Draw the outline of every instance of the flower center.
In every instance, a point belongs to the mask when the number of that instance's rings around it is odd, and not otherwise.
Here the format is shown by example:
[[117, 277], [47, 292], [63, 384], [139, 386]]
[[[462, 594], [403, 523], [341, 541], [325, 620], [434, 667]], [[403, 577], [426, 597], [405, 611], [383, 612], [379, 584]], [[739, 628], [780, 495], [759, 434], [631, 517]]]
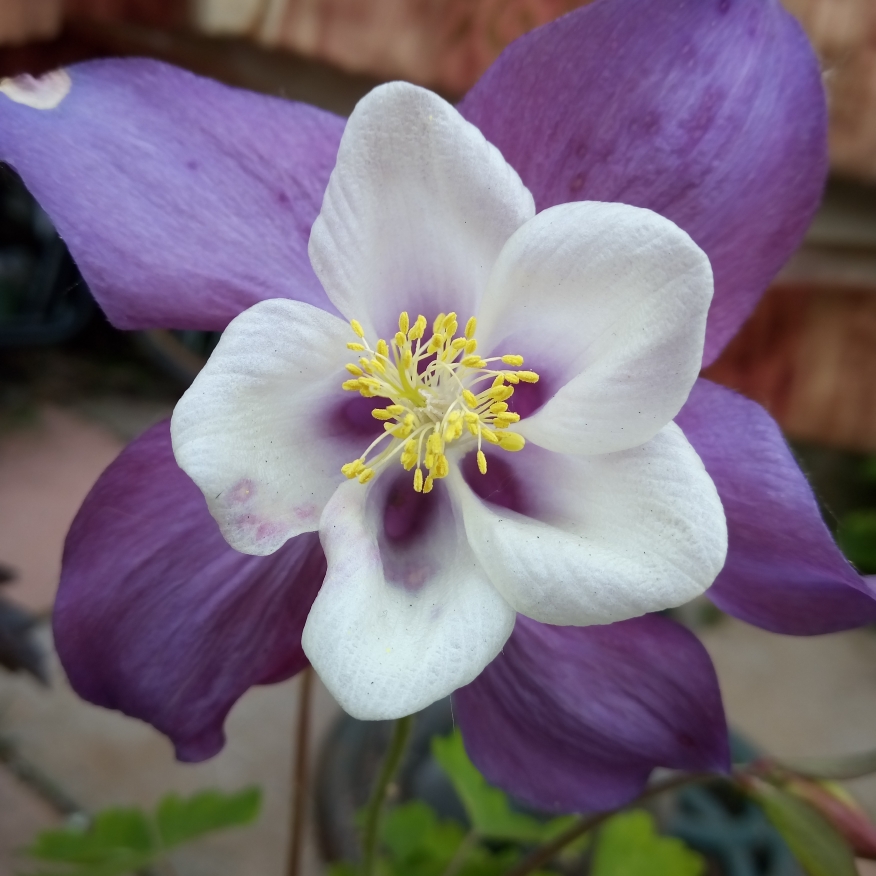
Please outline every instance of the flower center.
[[[358, 363], [345, 366], [353, 377], [342, 384], [343, 390], [359, 392], [363, 397], [388, 399], [391, 404], [371, 410], [374, 418], [384, 422], [384, 431], [359, 458], [341, 467], [345, 476], [364, 484], [396, 456], [406, 471], [414, 469], [413, 486], [417, 492], [430, 493], [435, 479], [446, 477], [449, 471], [445, 448], [455, 441], [477, 443], [477, 459], [479, 471], [485, 475], [488, 465], [481, 445], [486, 443], [508, 451], [520, 451], [526, 443], [524, 437], [507, 429], [521, 417], [510, 411], [508, 403], [518, 382], [536, 383], [539, 378], [535, 372], [521, 370], [523, 356], [511, 354], [483, 359], [477, 353], [476, 318], [468, 319], [463, 336], [455, 337], [458, 327], [456, 313], [439, 314], [433, 322], [431, 339], [423, 343], [428, 321], [420, 314], [412, 325], [407, 311], [400, 314], [397, 331], [391, 342], [380, 339], [372, 349], [359, 322], [351, 319], [351, 326], [359, 341], [347, 343], [348, 348], [362, 354]], [[500, 363], [515, 369], [491, 367], [491, 363]]]

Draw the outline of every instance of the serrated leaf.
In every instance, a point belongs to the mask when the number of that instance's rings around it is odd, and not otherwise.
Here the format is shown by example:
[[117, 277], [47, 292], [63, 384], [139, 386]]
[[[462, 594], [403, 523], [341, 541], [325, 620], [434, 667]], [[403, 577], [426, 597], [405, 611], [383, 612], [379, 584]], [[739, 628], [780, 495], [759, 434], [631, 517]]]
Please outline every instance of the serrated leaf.
[[515, 812], [511, 808], [507, 797], [502, 791], [489, 785], [470, 760], [464, 748], [461, 733], [457, 730], [447, 737], [435, 737], [432, 741], [432, 753], [450, 779], [465, 808], [474, 830], [482, 837], [523, 842], [540, 842], [544, 836], [544, 824], [531, 817]]
[[108, 865], [114, 862], [147, 856], [157, 850], [148, 819], [139, 809], [107, 809], [97, 815], [88, 829], [65, 828], [42, 831], [28, 851], [31, 857], [45, 861]]
[[841, 836], [812, 806], [776, 787], [763, 782], [759, 782], [751, 788], [752, 795], [763, 809], [768, 819], [785, 840], [796, 858], [809, 876], [856, 876], [857, 872], [851, 850]]
[[705, 873], [705, 860], [676, 838], [661, 836], [656, 832], [653, 819], [650, 814], [642, 810], [635, 810], [614, 816], [605, 823], [598, 833], [590, 876], [700, 876]]
[[381, 826], [381, 840], [395, 860], [408, 861], [416, 857], [439, 857], [449, 862], [465, 837], [465, 832], [462, 826], [452, 821], [441, 821], [430, 807], [422, 801], [413, 801], [393, 808], [385, 817]]
[[173, 794], [163, 798], [157, 809], [156, 820], [159, 837], [164, 848], [171, 848], [217, 830], [246, 825], [254, 821], [259, 812], [261, 801], [260, 789], [252, 787], [236, 793], [228, 794], [214, 790], [203, 791], [185, 799]]

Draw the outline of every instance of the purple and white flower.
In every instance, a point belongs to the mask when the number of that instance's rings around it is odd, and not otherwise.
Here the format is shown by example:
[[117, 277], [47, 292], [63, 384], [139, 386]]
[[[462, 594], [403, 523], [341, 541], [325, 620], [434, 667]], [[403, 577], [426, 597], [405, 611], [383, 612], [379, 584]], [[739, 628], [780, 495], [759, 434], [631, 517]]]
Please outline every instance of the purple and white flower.
[[[690, 360], [698, 302], [671, 261], [667, 295], [639, 299], [661, 336], [661, 313], [683, 313], [686, 328], [669, 347], [686, 376], [673, 385], [648, 340], [631, 381], [614, 385], [620, 399], [653, 376], [658, 391], [634, 396], [656, 406], [639, 420], [630, 408], [613, 420], [606, 382], [588, 385], [580, 347], [565, 346], [599, 329], [599, 296], [610, 270], [580, 298], [551, 296], [552, 284], [622, 252], [629, 235], [602, 236], [610, 216], [660, 232], [694, 272], [699, 247], [712, 265], [714, 293], [706, 320], [703, 364], [712, 363], [800, 240], [819, 201], [827, 166], [824, 98], [818, 66], [802, 31], [776, 0], [599, 0], [512, 43], [458, 107], [473, 148], [444, 157], [436, 202], [406, 198], [380, 166], [391, 159], [406, 186], [425, 181], [405, 166], [417, 150], [369, 154], [368, 116], [359, 114], [360, 137], [335, 116], [306, 106], [241, 92], [150, 61], [99, 61], [72, 67], [44, 94], [33, 81], [0, 87], [0, 157], [14, 166], [55, 222], [107, 316], [121, 328], [223, 329], [238, 316], [174, 423], [177, 451], [235, 545], [272, 554], [253, 557], [228, 548], [195, 485], [174, 462], [168, 424], [159, 424], [126, 449], [90, 493], [69, 533], [54, 623], [57, 647], [74, 688], [87, 699], [147, 720], [172, 738], [181, 759], [202, 760], [222, 748], [224, 717], [249, 686], [285, 679], [307, 664], [301, 641], [334, 691], [362, 691], [366, 670], [374, 679], [393, 659], [343, 641], [357, 607], [348, 575], [333, 579], [314, 527], [320, 515], [330, 566], [353, 562], [362, 589], [377, 601], [455, 589], [442, 562], [469, 563], [473, 583], [460, 598], [491, 604], [490, 611], [416, 615], [426, 634], [418, 657], [438, 668], [429, 698], [470, 680], [498, 649], [520, 610], [504, 649], [453, 700], [469, 753], [490, 779], [536, 804], [563, 809], [601, 809], [633, 798], [654, 766], [721, 770], [728, 762], [726, 727], [714, 670], [696, 637], [659, 615], [634, 616], [706, 587], [720, 551], [693, 537], [678, 541], [670, 562], [698, 570], [687, 583], [671, 580], [655, 556], [646, 580], [606, 581], [595, 549], [579, 582], [568, 575], [582, 551], [554, 550], [547, 565], [527, 567], [533, 525], [558, 538], [600, 533], [600, 548], [622, 554], [648, 535], [645, 513], [624, 521], [626, 541], [609, 532], [615, 511], [668, 495], [646, 477], [626, 492], [617, 460], [634, 463], [657, 448], [688, 460], [673, 483], [700, 478], [695, 501], [673, 504], [671, 532], [684, 533], [686, 513], [708, 494], [686, 440], [702, 461], [724, 507], [728, 539], [726, 563], [707, 593], [722, 609], [773, 631], [814, 635], [876, 620], [876, 600], [830, 539], [808, 486], [772, 419], [755, 403], [699, 378]], [[338, 383], [348, 342], [361, 342], [339, 318], [358, 320], [369, 343], [395, 335], [401, 312], [434, 320], [438, 310], [478, 319], [476, 356], [521, 356], [540, 381], [517, 384], [505, 431], [527, 440], [516, 454], [482, 438], [488, 473], [478, 470], [476, 452], [443, 448], [448, 473], [426, 497], [413, 490], [415, 471], [387, 458], [367, 483], [343, 479], [339, 467], [363, 459], [376, 398], [358, 400]], [[258, 426], [228, 387], [243, 387], [257, 373], [265, 374], [261, 411], [273, 411], [276, 434], [308, 435], [258, 462], [241, 436]], [[314, 339], [327, 366], [279, 386], [296, 350], [278, 340], [290, 333]], [[391, 713], [387, 693], [349, 696], [353, 711]], [[454, 665], [440, 656], [439, 628], [476, 659]], [[461, 202], [483, 219], [461, 238], [448, 207]], [[630, 335], [611, 346], [604, 335], [606, 360], [619, 366], [637, 349]], [[306, 483], [315, 498], [275, 504], [281, 485]], [[372, 107], [394, 95], [426, 100], [422, 91], [392, 85], [369, 98]], [[410, 708], [421, 693], [413, 676], [396, 691]], [[487, 166], [503, 183], [485, 195], [478, 186]], [[600, 253], [578, 260], [563, 250], [587, 252], [588, 233]], [[240, 350], [259, 320], [258, 349]], [[412, 148], [427, 141], [409, 129], [399, 133]], [[405, 511], [430, 499], [431, 518]], [[383, 587], [380, 569], [410, 587]], [[519, 266], [531, 266], [539, 285], [528, 286]], [[333, 539], [328, 520], [356, 535]], [[569, 620], [618, 622], [582, 626], [552, 625]], [[528, 536], [486, 540], [515, 527]], [[583, 426], [595, 410], [602, 414], [600, 429]], [[594, 405], [563, 404], [578, 391]], [[451, 241], [459, 259], [441, 261]], [[407, 575], [431, 567], [421, 583]], [[621, 428], [636, 433], [616, 445]]]
[[[671, 420], [684, 404], [700, 368], [712, 277], [707, 258], [684, 231], [652, 211], [620, 204], [573, 202], [535, 213], [533, 197], [495, 147], [442, 98], [411, 84], [395, 83], [377, 88], [359, 103], [348, 122], [309, 246], [311, 261], [331, 304], [350, 322], [305, 302], [272, 298], [233, 319], [206, 366], [176, 408], [170, 428], [177, 461], [199, 486], [229, 545], [248, 554], [268, 555], [296, 536], [318, 529], [329, 568], [303, 631], [303, 650], [342, 706], [357, 718], [382, 719], [409, 715], [470, 682], [497, 656], [514, 628], [517, 612], [547, 624], [603, 625], [685, 603], [712, 584], [726, 557], [726, 524], [716, 490], [694, 450]], [[542, 389], [527, 418], [512, 410], [516, 390]], [[487, 455], [516, 501], [497, 504]], [[345, 390], [366, 403], [365, 429], [359, 427]]]

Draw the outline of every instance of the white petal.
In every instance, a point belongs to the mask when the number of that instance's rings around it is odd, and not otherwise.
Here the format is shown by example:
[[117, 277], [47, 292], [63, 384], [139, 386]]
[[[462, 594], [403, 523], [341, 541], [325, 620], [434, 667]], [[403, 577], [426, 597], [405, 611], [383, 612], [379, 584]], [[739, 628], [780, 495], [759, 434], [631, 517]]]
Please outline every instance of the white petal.
[[648, 441], [677, 414], [689, 394], [701, 366], [706, 318], [714, 287], [709, 260], [684, 231], [654, 212], [621, 204], [581, 202], [549, 208], [523, 227], [507, 242], [493, 271], [480, 309], [478, 333], [482, 350], [524, 354], [525, 366], [543, 375], [545, 393], [554, 394], [541, 409], [521, 423], [518, 430], [528, 439], [556, 452], [590, 454], [625, 449]]
[[339, 386], [348, 375], [343, 366], [350, 356], [345, 346], [350, 335], [349, 326], [338, 318], [308, 304], [278, 298], [259, 303], [232, 320], [208, 362], [176, 406], [170, 426], [176, 460], [203, 491], [209, 507], [230, 546], [245, 553], [261, 555], [273, 553], [291, 536], [317, 529], [321, 512], [341, 479], [340, 466], [361, 454], [369, 439], [345, 434], [332, 424], [338, 408], [348, 400]]
[[709, 588], [724, 563], [727, 546], [726, 521], [715, 487], [694, 450], [676, 425], [670, 423], [649, 442], [634, 449], [598, 456], [567, 456], [531, 446], [516, 454], [510, 466], [530, 517], [480, 500], [458, 475], [453, 475], [452, 489], [462, 508], [468, 540], [497, 588], [517, 611], [542, 622], [560, 625], [584, 625], [609, 623], [680, 605]]
[[331, 301], [346, 318], [359, 320], [369, 333], [394, 334], [400, 311], [409, 310], [412, 321], [421, 312], [430, 322], [440, 312], [457, 311], [462, 325], [475, 311], [495, 260], [510, 235], [534, 214], [534, 201], [517, 174], [490, 143], [448, 103], [430, 91], [406, 83], [396, 82], [376, 88], [358, 103], [348, 121], [320, 213], [312, 229], [309, 250], [311, 262]]
[[319, 534], [329, 563], [326, 578], [309, 615], [302, 637], [304, 651], [332, 694], [349, 714], [361, 719], [390, 719], [413, 713], [473, 680], [501, 649], [512, 630], [516, 613], [492, 586], [466, 542], [461, 521], [457, 520], [446, 492], [440, 485], [428, 496], [413, 493], [407, 474], [402, 487], [419, 501], [430, 501], [435, 505], [424, 529], [408, 539], [389, 539], [383, 525], [384, 510], [396, 487], [386, 472], [366, 488], [354, 481], [341, 485], [325, 509]]

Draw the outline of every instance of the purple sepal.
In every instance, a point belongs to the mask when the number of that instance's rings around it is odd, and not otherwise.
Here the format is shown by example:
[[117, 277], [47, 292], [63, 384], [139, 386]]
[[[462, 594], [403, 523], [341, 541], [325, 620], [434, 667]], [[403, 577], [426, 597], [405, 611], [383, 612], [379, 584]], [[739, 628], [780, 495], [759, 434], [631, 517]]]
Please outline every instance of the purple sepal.
[[488, 780], [530, 804], [549, 811], [599, 811], [623, 805], [639, 795], [654, 767], [723, 771], [729, 768], [729, 747], [726, 723], [716, 676], [706, 650], [690, 632], [666, 618], [652, 615], [605, 626], [563, 627], [544, 625], [518, 614], [515, 630], [502, 652], [474, 682], [454, 693], [454, 709], [469, 755]]
[[777, 633], [805, 635], [834, 632], [876, 622], [876, 601], [869, 595], [872, 590], [843, 557], [823, 521], [814, 496], [774, 420], [758, 404], [714, 383], [700, 378], [676, 421], [702, 459], [718, 490], [727, 517], [729, 545], [726, 564], [707, 594], [719, 608], [745, 621]]
[[310, 266], [306, 244], [334, 163], [344, 120], [313, 107], [234, 89], [150, 59], [97, 60], [71, 67], [72, 89], [56, 109], [42, 110], [19, 104], [0, 94], [0, 160], [11, 164], [54, 222], [102, 308], [116, 326], [124, 329], [161, 328], [221, 329], [242, 310], [267, 297], [294, 297], [333, 311]]
[[460, 111], [497, 145], [534, 194], [538, 209], [573, 200], [617, 201], [648, 208], [667, 216], [688, 232], [710, 257], [717, 285], [709, 319], [704, 360], [708, 365], [737, 331], [766, 286], [799, 243], [820, 200], [827, 169], [826, 108], [818, 63], [801, 28], [776, 0], [603, 0], [574, 12], [515, 41], [501, 55], [461, 104]]
[[226, 545], [196, 486], [174, 463], [167, 422], [157, 425], [125, 449], [97, 482], [74, 520], [65, 546], [60, 587], [54, 611], [54, 632], [57, 649], [72, 686], [84, 699], [147, 721], [171, 738], [181, 761], [199, 761], [215, 755], [224, 745], [223, 722], [232, 705], [252, 685], [283, 680], [308, 665], [300, 644], [303, 625], [324, 576], [325, 563], [316, 532], [296, 537], [269, 558], [239, 554]]

